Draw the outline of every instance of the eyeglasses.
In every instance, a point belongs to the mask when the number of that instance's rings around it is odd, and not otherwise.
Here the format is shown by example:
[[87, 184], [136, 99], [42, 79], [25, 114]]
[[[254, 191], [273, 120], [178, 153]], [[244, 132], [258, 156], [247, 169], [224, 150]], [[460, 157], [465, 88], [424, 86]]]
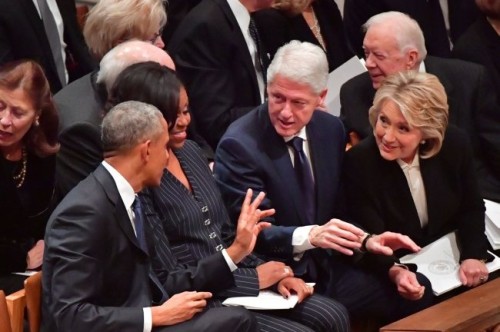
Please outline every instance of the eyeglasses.
[[161, 37], [163, 32], [163, 28], [162, 27], [159, 31], [154, 34], [152, 38], [147, 40], [149, 42], [152, 44], [156, 44], [155, 43], [159, 37]]

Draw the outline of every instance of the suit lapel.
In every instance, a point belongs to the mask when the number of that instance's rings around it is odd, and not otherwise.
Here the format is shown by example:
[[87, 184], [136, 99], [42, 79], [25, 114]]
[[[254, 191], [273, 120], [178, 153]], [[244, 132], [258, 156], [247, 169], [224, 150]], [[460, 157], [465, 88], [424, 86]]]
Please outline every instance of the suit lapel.
[[277, 134], [269, 119], [267, 107], [261, 107], [259, 111], [259, 116], [265, 136], [264, 142], [267, 142], [265, 147], [266, 151], [265, 154], [269, 156], [275, 168], [276, 172], [280, 176], [283, 187], [283, 193], [288, 193], [292, 200], [295, 211], [297, 215], [297, 220], [300, 220], [300, 224], [305, 225], [305, 218], [304, 211], [298, 208], [302, 205], [301, 198], [301, 194], [295, 172], [293, 167], [288, 149], [282, 137]]
[[143, 253], [146, 254], [141, 248], [138, 242], [132, 226], [131, 221], [117, 188], [116, 184], [114, 180], [107, 170], [101, 164], [94, 173], [94, 175], [99, 183], [101, 183], [102, 187], [108, 198], [115, 208], [114, 214], [117, 222], [120, 228], [132, 244], [139, 250]]
[[239, 60], [252, 79], [253, 87], [254, 85], [260, 100], [260, 92], [258, 92], [258, 85], [257, 78], [254, 65], [250, 54], [244, 37], [236, 19], [229, 5], [226, 0], [213, 0], [219, 7], [225, 16], [227, 21], [230, 32], [232, 34], [229, 39], [239, 54], [235, 58]]
[[29, 21], [32, 26], [34, 32], [41, 43], [41, 44], [45, 45], [49, 48], [49, 44], [45, 33], [44, 26], [41, 18], [32, 0], [19, 0], [20, 3]]

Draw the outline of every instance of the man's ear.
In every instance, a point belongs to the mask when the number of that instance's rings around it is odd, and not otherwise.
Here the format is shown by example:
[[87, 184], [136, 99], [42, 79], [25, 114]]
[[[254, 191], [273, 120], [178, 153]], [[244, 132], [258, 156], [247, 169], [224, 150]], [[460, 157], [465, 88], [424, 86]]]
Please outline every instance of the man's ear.
[[327, 95], [328, 89], [324, 89], [324, 90], [320, 92], [319, 96], [320, 100], [319, 99], [320, 105], [324, 105], [326, 96]]
[[142, 161], [146, 164], [149, 160], [151, 153], [150, 149], [151, 147], [151, 140], [146, 140], [145, 142], [141, 143], [139, 148]]
[[407, 70], [418, 70], [418, 68], [415, 68], [416, 65], [419, 58], [419, 52], [415, 49], [410, 49], [407, 54], [406, 67]]

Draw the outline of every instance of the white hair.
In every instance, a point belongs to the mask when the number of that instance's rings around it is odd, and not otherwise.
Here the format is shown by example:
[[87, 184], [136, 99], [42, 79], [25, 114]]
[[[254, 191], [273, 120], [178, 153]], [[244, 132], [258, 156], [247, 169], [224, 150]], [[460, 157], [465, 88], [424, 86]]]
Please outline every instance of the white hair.
[[325, 52], [319, 47], [311, 43], [294, 40], [278, 49], [267, 71], [267, 78], [268, 84], [272, 84], [276, 76], [279, 75], [298, 83], [308, 85], [317, 95], [326, 89], [328, 74], [328, 63]]
[[425, 45], [425, 39], [422, 31], [417, 21], [412, 18], [408, 15], [397, 11], [388, 11], [390, 12], [385, 12], [372, 16], [363, 26], [363, 31], [367, 32], [371, 27], [378, 26], [391, 26], [386, 30], [392, 32], [401, 52], [404, 53], [413, 48], [418, 51], [418, 57], [417, 62], [418, 64], [425, 59], [427, 52]]

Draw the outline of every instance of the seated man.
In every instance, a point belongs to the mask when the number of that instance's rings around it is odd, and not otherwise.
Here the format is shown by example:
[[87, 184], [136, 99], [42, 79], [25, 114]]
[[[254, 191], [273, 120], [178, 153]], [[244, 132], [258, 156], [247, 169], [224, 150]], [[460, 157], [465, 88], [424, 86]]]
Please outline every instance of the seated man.
[[[260, 208], [276, 208], [276, 215], [268, 219], [274, 225], [259, 235], [255, 251], [267, 260], [281, 260], [293, 267], [295, 275], [303, 278], [307, 281], [315, 281], [318, 292], [329, 295], [345, 305], [355, 319], [368, 314], [381, 315], [384, 321], [394, 320], [418, 310], [430, 304], [432, 292], [426, 278], [394, 264], [380, 268], [381, 274], [352, 267], [340, 253], [352, 255], [354, 250], [362, 248], [378, 253], [392, 254], [392, 250], [403, 246], [415, 250], [419, 249], [409, 238], [393, 233], [370, 236], [354, 225], [335, 219], [339, 198], [340, 176], [345, 145], [345, 131], [339, 119], [325, 112], [316, 110], [325, 97], [328, 68], [326, 57], [321, 48], [311, 44], [293, 41], [278, 50], [268, 70], [268, 89], [269, 102], [259, 107], [233, 124], [222, 138], [216, 153], [215, 170], [216, 179], [232, 219], [239, 213], [241, 201], [239, 197], [247, 187], [267, 192], [267, 196]], [[403, 296], [416, 301], [408, 301], [399, 295], [387, 276], [387, 272]]]
[[[152, 271], [150, 260], [155, 258], [154, 244], [148, 243], [149, 234], [144, 227], [142, 209], [134, 195], [145, 187], [158, 185], [169, 155], [165, 148], [169, 139], [166, 122], [159, 111], [153, 106], [138, 102], [128, 102], [117, 105], [104, 119], [102, 125], [102, 137], [105, 159], [97, 169], [69, 193], [54, 212], [49, 221], [46, 232], [42, 287], [43, 291], [43, 331], [152, 331], [221, 331], [228, 330], [255, 331], [254, 318], [246, 310], [238, 308], [225, 308], [215, 309], [196, 315], [203, 310], [211, 292], [183, 292], [198, 288], [216, 291], [233, 283], [231, 272], [223, 256], [212, 256], [194, 268], [172, 271], [163, 285]], [[243, 228], [245, 232], [228, 251], [230, 258], [238, 262], [253, 249], [254, 238], [265, 225], [257, 222], [269, 213], [258, 210], [259, 199], [250, 205], [250, 193], [244, 203]]]
[[375, 15], [365, 23], [364, 48], [368, 72], [356, 76], [343, 85], [340, 92], [341, 108], [341, 117], [351, 136], [357, 136], [362, 139], [372, 134], [372, 130], [368, 120], [368, 111], [372, 104], [375, 93], [382, 83], [386, 76], [404, 70], [416, 70], [433, 74], [438, 77], [447, 92], [449, 108], [449, 121], [467, 133], [473, 145], [475, 168], [478, 176], [480, 189], [483, 198], [500, 201], [500, 114], [497, 101], [491, 83], [482, 66], [464, 61], [427, 56], [423, 33], [415, 20], [402, 13], [396, 12], [389, 12]]

